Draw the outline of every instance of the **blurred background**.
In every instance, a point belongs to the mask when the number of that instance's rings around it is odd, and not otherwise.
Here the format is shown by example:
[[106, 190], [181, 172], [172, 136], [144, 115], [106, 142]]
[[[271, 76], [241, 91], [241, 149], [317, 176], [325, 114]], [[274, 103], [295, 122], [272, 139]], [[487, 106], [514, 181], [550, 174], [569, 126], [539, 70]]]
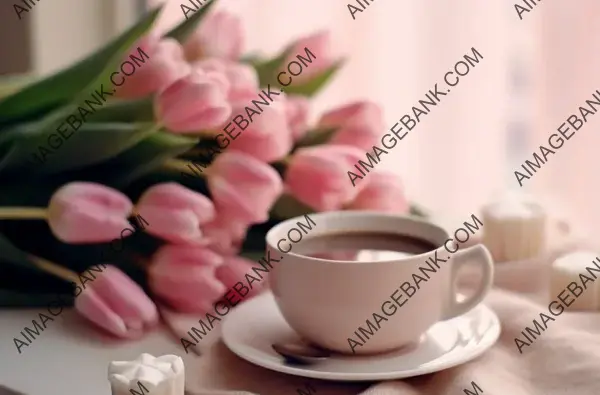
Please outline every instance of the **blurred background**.
[[[247, 51], [273, 55], [290, 41], [318, 29], [332, 30], [336, 50], [348, 58], [347, 64], [314, 103], [314, 117], [324, 110], [359, 98], [367, 98], [383, 104], [387, 123], [390, 127], [433, 87], [474, 46], [484, 58], [407, 136], [379, 165], [398, 172], [403, 177], [408, 197], [427, 208], [461, 218], [469, 215], [500, 192], [509, 189], [519, 189], [540, 195], [551, 201], [556, 209], [592, 232], [600, 218], [600, 206], [595, 204], [598, 178], [594, 152], [600, 141], [599, 120], [593, 117], [520, 188], [513, 172], [543, 144], [547, 145], [548, 136], [599, 88], [600, 37], [597, 33], [600, 4], [597, 0], [540, 3], [520, 20], [513, 4], [502, 0], [405, 0], [376, 0], [353, 20], [347, 8], [348, 1], [328, 0], [221, 0], [217, 5], [243, 17], [248, 35]], [[10, 2], [4, 2], [0, 14], [0, 74], [51, 73], [94, 51], [133, 23], [147, 9], [165, 2], [158, 0], [44, 0], [18, 20]], [[159, 26], [163, 31], [184, 18], [179, 4], [188, 4], [185, 0], [168, 1]]]

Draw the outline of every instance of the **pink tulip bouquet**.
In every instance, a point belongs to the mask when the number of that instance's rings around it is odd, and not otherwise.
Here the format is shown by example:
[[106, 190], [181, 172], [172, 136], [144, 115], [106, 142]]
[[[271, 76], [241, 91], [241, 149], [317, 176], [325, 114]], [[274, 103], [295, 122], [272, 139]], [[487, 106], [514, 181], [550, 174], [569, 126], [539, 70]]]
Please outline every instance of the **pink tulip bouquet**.
[[125, 338], [138, 337], [158, 321], [157, 303], [190, 314], [204, 312], [252, 267], [250, 257], [264, 251], [264, 234], [272, 225], [291, 216], [326, 210], [378, 210], [393, 213], [408, 213], [411, 209], [398, 176], [374, 170], [354, 185], [348, 174], [380, 138], [385, 129], [381, 109], [370, 101], [346, 103], [321, 115], [317, 122], [310, 122], [310, 100], [331, 78], [343, 63], [330, 52], [328, 33], [322, 32], [297, 40], [272, 59], [250, 56], [242, 57], [244, 36], [238, 17], [213, 10], [214, 0], [162, 37], [151, 29], [160, 9], [151, 12], [135, 26], [89, 57], [50, 77], [33, 81], [14, 80], [0, 90], [0, 176], [3, 188], [0, 197], [0, 256], [2, 267], [0, 302], [3, 306], [74, 306], [83, 317], [113, 335]]

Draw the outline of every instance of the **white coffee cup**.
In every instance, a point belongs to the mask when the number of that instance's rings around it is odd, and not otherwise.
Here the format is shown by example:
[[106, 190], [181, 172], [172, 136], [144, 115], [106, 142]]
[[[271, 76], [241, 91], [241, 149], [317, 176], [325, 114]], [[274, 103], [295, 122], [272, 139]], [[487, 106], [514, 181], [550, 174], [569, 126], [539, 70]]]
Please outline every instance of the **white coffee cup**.
[[[466, 313], [482, 301], [493, 283], [493, 260], [488, 250], [480, 244], [458, 251], [458, 242], [449, 242], [450, 237], [446, 230], [430, 222], [411, 217], [364, 211], [342, 211], [310, 214], [310, 219], [315, 223], [310, 230], [302, 229], [303, 239], [334, 234], [354, 232], [373, 232], [408, 236], [426, 241], [440, 247], [428, 252], [387, 261], [335, 261], [300, 255], [294, 252], [294, 244], [287, 239], [291, 229], [298, 228], [299, 223], [307, 223], [305, 216], [286, 220], [273, 227], [266, 235], [267, 252], [272, 258], [281, 260], [273, 265], [269, 280], [277, 305], [288, 324], [303, 338], [321, 347], [347, 354], [367, 354], [389, 351], [416, 342], [434, 324]], [[478, 264], [482, 271], [481, 281], [472, 295], [459, 301], [456, 283], [460, 268], [470, 262]], [[423, 272], [418, 267], [429, 268], [427, 281], [419, 281], [415, 292], [410, 296], [400, 286], [410, 291], [403, 283], [408, 282], [414, 286], [414, 273], [423, 278]], [[393, 314], [385, 314], [384, 305], [390, 310], [394, 304], [397, 308]], [[368, 325], [367, 318], [372, 323], [378, 321], [377, 330]], [[373, 335], [365, 334], [359, 327], [370, 329]], [[374, 313], [386, 317], [385, 322], [374, 317]], [[351, 338], [363, 344], [358, 346], [350, 341]], [[297, 232], [293, 239], [299, 244]], [[435, 273], [430, 273], [433, 266]]]

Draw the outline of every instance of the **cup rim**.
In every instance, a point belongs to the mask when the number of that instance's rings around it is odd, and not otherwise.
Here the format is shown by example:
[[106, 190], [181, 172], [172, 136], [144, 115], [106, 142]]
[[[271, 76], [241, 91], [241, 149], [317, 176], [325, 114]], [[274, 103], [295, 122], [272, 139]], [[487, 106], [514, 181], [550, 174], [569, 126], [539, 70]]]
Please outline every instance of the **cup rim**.
[[315, 262], [334, 264], [338, 263], [349, 264], [371, 264], [375, 263], [380, 264], [393, 263], [401, 261], [422, 258], [443, 247], [443, 244], [429, 251], [404, 258], [398, 258], [386, 260], [378, 260], [374, 262], [362, 261], [356, 261], [336, 260], [312, 257], [296, 253], [292, 250], [284, 253], [275, 246], [274, 240], [279, 232], [286, 226], [293, 224], [302, 219], [308, 214], [310, 218], [317, 217], [315, 218], [333, 217], [341, 215], [359, 218], [363, 218], [367, 217], [371, 218], [376, 217], [388, 219], [391, 218], [406, 223], [410, 223], [431, 229], [432, 232], [439, 232], [446, 238], [451, 239], [448, 231], [438, 224], [434, 222], [411, 215], [407, 215], [384, 213], [380, 211], [366, 210], [340, 210], [336, 211], [331, 211], [305, 214], [287, 219], [272, 227], [266, 234], [265, 238], [266, 246], [283, 254]]

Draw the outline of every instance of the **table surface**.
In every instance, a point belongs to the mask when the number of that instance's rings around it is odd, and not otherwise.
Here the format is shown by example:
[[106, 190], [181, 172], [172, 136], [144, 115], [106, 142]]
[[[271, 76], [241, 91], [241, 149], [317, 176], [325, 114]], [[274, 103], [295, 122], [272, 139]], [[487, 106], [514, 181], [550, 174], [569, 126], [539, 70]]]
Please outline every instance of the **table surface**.
[[37, 313], [48, 311], [36, 309], [21, 309], [19, 310], [0, 310], [0, 385], [4, 385], [28, 395], [66, 395], [70, 394], [103, 395], [110, 395], [110, 387], [107, 377], [107, 368], [110, 361], [135, 359], [143, 351], [154, 355], [173, 354], [180, 355], [186, 363], [186, 354], [182, 352], [181, 345], [164, 328], [157, 328], [138, 341], [121, 341], [106, 337], [79, 317], [73, 309], [66, 309], [52, 321], [47, 321], [45, 328], [30, 345], [21, 347], [21, 355], [18, 351], [13, 339], [16, 338], [24, 340], [24, 336], [20, 333], [26, 326], [33, 330], [32, 319], [41, 324]]

